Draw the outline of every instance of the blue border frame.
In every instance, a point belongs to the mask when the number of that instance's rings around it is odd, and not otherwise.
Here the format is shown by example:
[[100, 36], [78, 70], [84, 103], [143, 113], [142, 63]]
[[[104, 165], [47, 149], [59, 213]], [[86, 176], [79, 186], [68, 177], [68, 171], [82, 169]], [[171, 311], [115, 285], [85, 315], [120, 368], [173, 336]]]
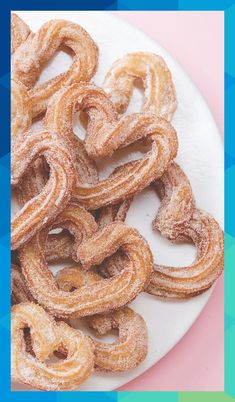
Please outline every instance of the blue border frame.
[[[0, 245], [2, 277], [0, 283], [0, 345], [2, 353], [0, 364], [0, 401], [18, 401], [19, 397], [26, 401], [39, 401], [43, 397], [45, 401], [74, 401], [78, 398], [83, 401], [117, 401], [122, 399], [139, 401], [144, 397], [147, 402], [157, 401], [182, 402], [199, 401], [229, 401], [235, 400], [235, 385], [234, 381], [235, 363], [235, 299], [234, 294], [235, 272], [233, 265], [235, 260], [235, 223], [234, 200], [231, 189], [235, 179], [235, 126], [233, 109], [235, 104], [235, 71], [234, 52], [235, 46], [234, 42], [235, 36], [235, 0], [229, 0], [114, 0], [65, 0], [56, 0], [51, 2], [44, 0], [17, 0], [13, 1], [2, 0], [0, 18], [0, 47], [1, 51], [0, 74], [0, 102], [2, 109], [0, 116], [1, 133], [0, 138], [0, 172], [2, 196], [0, 198]], [[225, 393], [218, 393], [150, 392], [139, 393], [131, 392], [80, 392], [24, 392], [10, 391], [10, 275], [9, 271], [10, 263], [10, 72], [10, 40], [9, 36], [10, 28], [10, 9], [18, 10], [118, 10], [223, 10], [225, 14], [225, 147], [225, 236], [226, 263], [225, 278]]]

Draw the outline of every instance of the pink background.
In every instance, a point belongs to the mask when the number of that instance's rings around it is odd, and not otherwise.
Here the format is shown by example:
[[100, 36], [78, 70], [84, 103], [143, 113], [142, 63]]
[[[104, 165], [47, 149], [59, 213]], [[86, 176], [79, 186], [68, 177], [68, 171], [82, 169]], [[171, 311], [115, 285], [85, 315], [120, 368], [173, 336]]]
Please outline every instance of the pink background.
[[[207, 102], [215, 119], [222, 136], [224, 123], [223, 118], [223, 70], [224, 66], [223, 59], [223, 12], [127, 12], [116, 12], [114, 13], [134, 25], [154, 39], [168, 51], [182, 66], [197, 86]], [[199, 317], [189, 331], [175, 347], [159, 362], [143, 374], [117, 390], [124, 391], [161, 391], [222, 391], [224, 387], [224, 369], [223, 338], [224, 334], [223, 321], [223, 278], [220, 278], [208, 303]]]

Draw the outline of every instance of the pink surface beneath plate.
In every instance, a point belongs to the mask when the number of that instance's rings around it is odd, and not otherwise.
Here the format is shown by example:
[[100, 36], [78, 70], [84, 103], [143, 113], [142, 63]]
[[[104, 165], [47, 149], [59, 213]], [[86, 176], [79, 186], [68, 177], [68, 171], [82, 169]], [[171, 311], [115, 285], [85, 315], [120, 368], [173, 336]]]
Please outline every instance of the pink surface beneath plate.
[[[210, 108], [222, 136], [224, 124], [223, 96], [224, 92], [224, 52], [224, 23], [223, 12], [123, 12], [114, 12], [114, 13], [138, 28], [154, 39], [168, 51], [182, 66], [200, 90]], [[159, 362], [139, 377], [117, 390], [121, 391], [224, 391], [224, 340], [223, 299], [224, 293], [223, 278], [220, 278], [206, 306], [192, 327], [176, 346]]]

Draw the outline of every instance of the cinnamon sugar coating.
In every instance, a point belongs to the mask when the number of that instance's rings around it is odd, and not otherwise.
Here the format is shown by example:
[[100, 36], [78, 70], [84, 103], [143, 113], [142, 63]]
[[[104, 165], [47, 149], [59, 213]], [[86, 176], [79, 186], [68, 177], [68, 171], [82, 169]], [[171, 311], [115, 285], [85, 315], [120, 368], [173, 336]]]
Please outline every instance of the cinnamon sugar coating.
[[19, 267], [14, 264], [11, 264], [11, 301], [12, 305], [34, 300], [25, 282], [22, 272], [21, 272]]
[[32, 122], [31, 104], [27, 88], [21, 82], [16, 80], [17, 79], [12, 78], [11, 83], [11, 137], [13, 144], [16, 136], [30, 129]]
[[22, 20], [20, 18], [17, 14], [13, 13], [11, 15], [11, 54], [13, 54], [16, 50], [27, 38], [31, 32], [31, 31], [27, 24]]
[[106, 205], [115, 204], [143, 189], [154, 179], [161, 175], [176, 155], [178, 144], [176, 132], [169, 122], [149, 114], [134, 114], [119, 120], [107, 95], [99, 88], [90, 84], [75, 84], [63, 89], [52, 98], [45, 117], [45, 127], [51, 130], [55, 130], [72, 144], [72, 148], [76, 150], [75, 135], [72, 130], [73, 115], [75, 110], [86, 110], [89, 118], [85, 143], [87, 154], [93, 157], [111, 155], [116, 149], [124, 147], [140, 139], [144, 139], [148, 141], [151, 147], [150, 151], [140, 160], [123, 165], [119, 168], [107, 179], [97, 182], [82, 184], [79, 174], [74, 196], [85, 208], [93, 210]]
[[[94, 365], [94, 346], [90, 338], [61, 321], [57, 322], [40, 306], [31, 302], [26, 302], [13, 306], [11, 314], [11, 371], [12, 379], [29, 385], [35, 388], [48, 391], [69, 390], [75, 389], [89, 377], [92, 373]], [[53, 363], [48, 363], [47, 360], [54, 351], [58, 350], [62, 345], [67, 351], [67, 358]], [[31, 343], [34, 355], [27, 353], [23, 330], [26, 328], [30, 328]]]
[[[148, 346], [148, 339], [147, 328], [144, 319], [129, 307], [125, 307], [107, 314], [96, 315], [84, 318], [90, 327], [99, 335], [103, 335], [113, 329], [118, 329], [119, 334], [117, 340], [111, 343], [97, 341], [92, 338], [95, 345], [95, 369], [107, 372], [123, 372], [137, 367], [146, 357]], [[66, 290], [70, 290], [88, 284], [96, 283], [102, 280], [102, 277], [90, 271], [86, 271], [81, 267], [77, 265], [62, 269], [57, 275], [57, 281], [61, 289]], [[68, 324], [72, 325], [71, 319]]]
[[[150, 282], [144, 291], [163, 298], [169, 298], [182, 299], [196, 296], [211, 287], [215, 281], [220, 275], [223, 269], [224, 248], [223, 233], [219, 225], [213, 217], [209, 214], [196, 208], [194, 199], [190, 183], [187, 177], [180, 167], [174, 162], [167, 170], [160, 179], [155, 181], [154, 185], [162, 198], [162, 202], [156, 218], [153, 223], [154, 230], [159, 230], [162, 235], [175, 242], [190, 241], [197, 247], [197, 254], [194, 262], [188, 266], [184, 267], [161, 266], [154, 263], [154, 270], [151, 276]], [[123, 255], [119, 250], [111, 259], [107, 259], [101, 266], [100, 271], [104, 277], [108, 277], [117, 275], [123, 270]]]
[[[95, 43], [88, 33], [80, 25], [64, 20], [51, 20], [44, 24], [35, 34], [31, 33], [23, 43], [17, 48], [12, 57], [12, 75], [24, 84], [29, 89], [29, 93], [32, 103], [32, 112], [34, 117], [45, 111], [50, 97], [61, 88], [74, 82], [85, 81], [89, 81], [96, 71], [98, 56], [98, 49]], [[68, 71], [57, 76], [40, 85], [35, 85], [45, 64], [51, 59], [54, 54], [62, 45], [68, 47], [72, 52], [74, 56], [72, 64]]]
[[116, 60], [110, 68], [106, 75], [103, 87], [110, 97], [116, 109], [119, 113], [123, 113], [126, 110], [132, 96], [134, 85], [136, 79], [141, 79], [144, 85], [144, 104], [142, 108], [142, 112], [148, 112], [164, 118], [169, 121], [171, 120], [176, 109], [177, 103], [174, 85], [172, 79], [171, 73], [164, 60], [161, 56], [148, 52], [138, 52], [134, 53], [129, 53], [120, 59]]
[[11, 182], [14, 187], [18, 185], [25, 171], [31, 167], [34, 162], [38, 157], [43, 155], [46, 159], [50, 168], [50, 176], [46, 185], [39, 194], [26, 203], [20, 211], [13, 217], [11, 227], [11, 234], [12, 250], [16, 249], [20, 247], [45, 225], [56, 217], [60, 213], [70, 200], [74, 186], [75, 174], [74, 162], [69, 150], [63, 140], [54, 133], [47, 131], [41, 131], [30, 134], [26, 132], [17, 139], [17, 143], [12, 151], [11, 166]]
[[[164, 299], [185, 299], [202, 293], [214, 283], [223, 270], [223, 232], [214, 218], [197, 207], [189, 180], [181, 167], [174, 162], [178, 149], [177, 133], [171, 123], [177, 104], [176, 95], [171, 73], [166, 63], [160, 56], [146, 52], [130, 53], [113, 63], [105, 77], [104, 90], [88, 82], [94, 75], [98, 64], [98, 48], [87, 32], [77, 24], [62, 20], [53, 20], [46, 23], [35, 33], [16, 15], [12, 13], [12, 91], [12, 184], [22, 208], [12, 219], [12, 246], [16, 263], [22, 267], [12, 265], [11, 283], [12, 287], [12, 378], [35, 388], [51, 391], [75, 389], [92, 374], [94, 368], [102, 372], [119, 373], [135, 368], [145, 359], [148, 347], [148, 336], [145, 320], [126, 305], [143, 291]], [[151, 184], [160, 196], [161, 204], [152, 227], [173, 242], [191, 241], [196, 247], [197, 255], [193, 263], [185, 267], [163, 266], [155, 264], [148, 244], [138, 231], [123, 223], [134, 195]], [[111, 156], [137, 140], [150, 147], [141, 159], [127, 163], [115, 169], [107, 179], [100, 181], [95, 159]], [[37, 81], [44, 67], [57, 51], [65, 47], [71, 51], [73, 63], [67, 71], [40, 85]], [[130, 103], [135, 85], [140, 80], [144, 88], [143, 105], [140, 112], [122, 116]], [[73, 131], [74, 114], [81, 111], [88, 116], [85, 140], [80, 140]], [[88, 337], [73, 327], [73, 318], [83, 318], [96, 333], [96, 337]], [[48, 264], [52, 262], [62, 262], [67, 259], [75, 261], [76, 265], [62, 269], [54, 276]], [[116, 341], [109, 343], [97, 340], [97, 336], [107, 333], [116, 328], [119, 334]], [[43, 130], [35, 132], [31, 122], [45, 112]], [[65, 360], [49, 363], [52, 353]], [[61, 233], [49, 233], [54, 229], [62, 229]]]
[[[63, 317], [75, 316], [80, 317], [107, 312], [122, 307], [135, 298], [143, 289], [149, 281], [153, 267], [152, 254], [146, 242], [137, 231], [129, 227], [122, 223], [117, 222], [107, 226], [100, 230], [90, 237], [85, 239], [79, 246], [74, 248], [75, 254], [74, 258], [81, 263], [84, 269], [88, 269], [93, 265], [100, 264], [105, 258], [114, 253], [120, 246], [124, 252], [124, 256], [125, 262], [123, 272], [117, 277], [109, 279], [105, 279], [94, 285], [83, 286], [72, 292], [66, 292], [59, 289], [55, 279], [49, 270], [45, 258], [45, 244], [47, 235], [50, 228], [44, 229], [22, 247], [19, 254], [23, 273], [31, 293], [39, 303], [56, 316]], [[60, 225], [60, 218], [58, 218], [58, 225]]]
[[173, 162], [159, 179], [156, 180], [152, 183], [161, 199], [161, 204], [156, 217], [153, 223], [153, 229], [159, 231], [165, 237], [173, 240], [177, 237], [178, 233], [182, 232], [185, 224], [190, 220], [194, 212], [196, 205], [191, 186], [188, 178], [179, 165]]

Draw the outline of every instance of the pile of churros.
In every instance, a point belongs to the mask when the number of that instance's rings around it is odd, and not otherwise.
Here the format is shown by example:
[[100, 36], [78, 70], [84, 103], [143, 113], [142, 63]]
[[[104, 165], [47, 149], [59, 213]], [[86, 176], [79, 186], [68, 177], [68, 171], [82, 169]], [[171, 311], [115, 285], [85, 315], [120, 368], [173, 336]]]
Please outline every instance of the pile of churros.
[[[195, 296], [210, 288], [223, 270], [223, 232], [214, 218], [206, 212], [198, 209], [189, 180], [180, 166], [174, 162], [178, 148], [177, 132], [170, 123], [178, 104], [170, 70], [161, 56], [145, 52], [131, 53], [116, 61], [107, 71], [102, 89], [91, 82], [98, 66], [99, 51], [95, 42], [81, 26], [65, 20], [50, 20], [34, 33], [17, 15], [13, 14], [11, 25], [12, 78], [11, 87], [11, 145], [11, 181], [14, 193], [21, 208], [13, 217], [11, 222], [12, 274], [11, 353], [12, 379], [38, 389], [51, 391], [76, 389], [97, 370], [101, 372], [122, 372], [133, 369], [142, 363], [148, 352], [148, 334], [144, 319], [127, 305], [143, 291], [164, 299], [183, 299]], [[189, 267], [160, 266], [154, 263], [152, 252], [147, 242], [139, 232], [125, 223], [126, 215], [135, 195], [151, 184], [162, 201], [152, 228], [173, 242], [193, 242], [197, 249], [196, 259]], [[126, 163], [115, 169], [108, 178], [100, 181], [96, 163], [99, 158], [110, 157], [118, 150], [138, 141], [149, 148], [141, 159]], [[67, 71], [41, 84], [36, 83], [46, 64], [62, 46], [68, 48], [73, 56], [73, 62]], [[117, 328], [119, 335], [113, 344], [99, 341], [73, 326], [73, 318], [82, 318], [95, 333], [102, 335]], [[144, 88], [144, 102], [141, 112], [126, 114], [137, 79], [142, 81]], [[87, 115], [86, 137], [82, 141], [73, 131], [74, 115], [82, 111]], [[48, 264], [70, 261], [70, 265], [63, 268], [54, 276]], [[35, 119], [42, 119], [43, 129], [31, 129]]]

